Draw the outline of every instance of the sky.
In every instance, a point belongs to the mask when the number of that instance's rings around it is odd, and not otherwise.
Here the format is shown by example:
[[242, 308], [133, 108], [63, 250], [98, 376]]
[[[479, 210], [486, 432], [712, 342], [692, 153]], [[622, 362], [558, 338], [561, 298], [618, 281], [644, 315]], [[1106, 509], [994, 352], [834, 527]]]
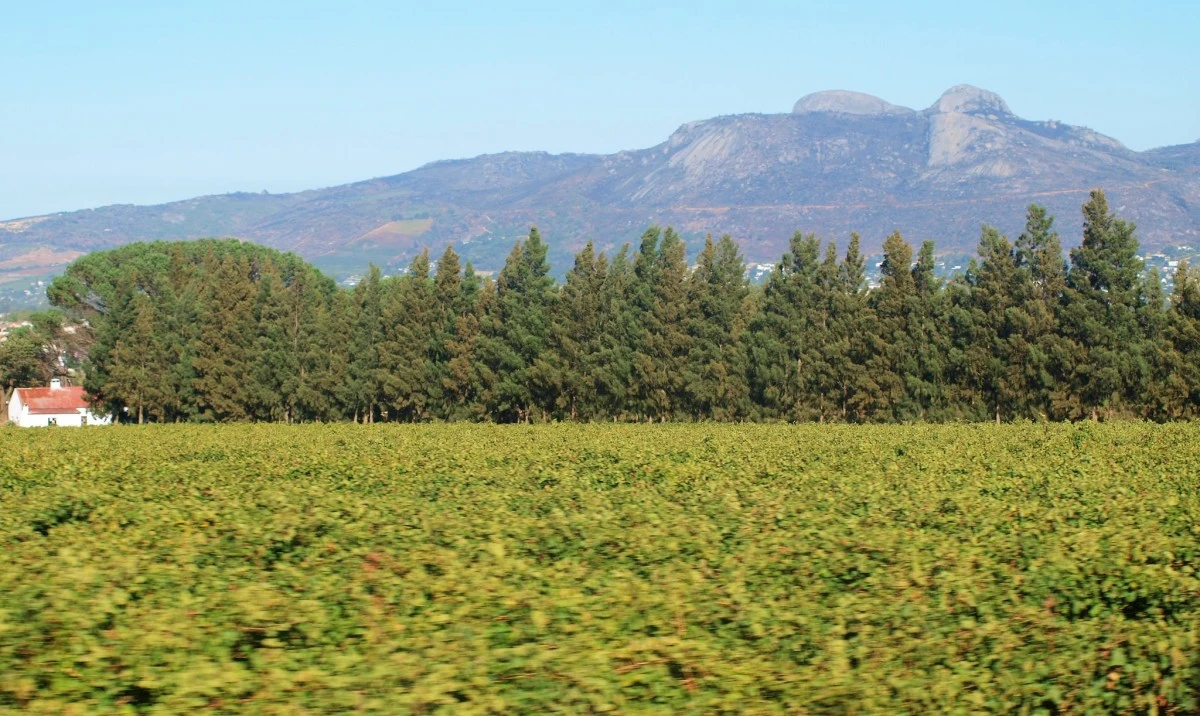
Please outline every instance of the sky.
[[914, 108], [928, 107], [949, 86], [967, 82], [999, 93], [1019, 116], [1086, 125], [1139, 150], [1200, 140], [1200, 1], [939, 2], [648, 2], [575, 3], [509, 0], [504, 2], [329, 1], [81, 2], [0, 0], [0, 220], [125, 202], [148, 204], [232, 191], [297, 191], [404, 172], [431, 161], [509, 150], [604, 153], [653, 146], [686, 121], [746, 112], [787, 112], [798, 97], [824, 89], [851, 89]]

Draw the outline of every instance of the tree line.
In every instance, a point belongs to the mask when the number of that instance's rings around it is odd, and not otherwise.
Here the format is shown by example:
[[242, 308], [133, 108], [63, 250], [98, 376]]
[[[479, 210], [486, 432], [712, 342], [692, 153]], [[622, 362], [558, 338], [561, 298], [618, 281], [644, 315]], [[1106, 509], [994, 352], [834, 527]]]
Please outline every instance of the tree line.
[[707, 240], [692, 268], [678, 233], [653, 227], [610, 257], [587, 244], [559, 286], [550, 275], [546, 245], [535, 228], [514, 246], [496, 279], [482, 278], [449, 247], [433, 265], [426, 251], [402, 275], [384, 278], [375, 266], [352, 290], [343, 290], [296, 256], [233, 240], [135, 244], [77, 259], [48, 289], [52, 304], [88, 322], [91, 331], [84, 385], [97, 404], [132, 421], [624, 421], [756, 420], [878, 422], [977, 420], [1190, 419], [1200, 414], [1200, 273], [1181, 263], [1168, 298], [1155, 271], [1143, 271], [1133, 225], [1112, 213], [1098, 189], [1083, 207], [1083, 239], [1066, 262], [1053, 219], [1042, 206], [1030, 206], [1024, 230], [1014, 241], [984, 226], [977, 255], [964, 274], [944, 282], [935, 275], [934, 244], [926, 241], [916, 252], [897, 231], [884, 241], [880, 284], [869, 290], [858, 235], [852, 235], [845, 250], [798, 232], [763, 286], [749, 285], [739, 247], [729, 236]]

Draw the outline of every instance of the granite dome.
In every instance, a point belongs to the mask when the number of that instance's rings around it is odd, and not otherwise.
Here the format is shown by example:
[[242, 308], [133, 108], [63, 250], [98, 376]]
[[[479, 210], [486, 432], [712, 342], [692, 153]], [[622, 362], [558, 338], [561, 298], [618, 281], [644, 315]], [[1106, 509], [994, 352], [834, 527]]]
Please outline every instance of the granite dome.
[[793, 108], [793, 113], [798, 114], [821, 112], [857, 115], [892, 115], [913, 113], [911, 109], [891, 104], [880, 98], [868, 94], [842, 90], [830, 90], [809, 94], [797, 101]]

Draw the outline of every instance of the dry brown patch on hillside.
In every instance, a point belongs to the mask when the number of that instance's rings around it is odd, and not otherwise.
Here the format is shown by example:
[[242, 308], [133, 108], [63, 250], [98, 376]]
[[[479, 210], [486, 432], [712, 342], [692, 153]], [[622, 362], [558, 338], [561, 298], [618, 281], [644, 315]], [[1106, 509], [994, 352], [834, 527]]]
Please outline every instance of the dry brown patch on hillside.
[[0, 230], [12, 232], [19, 232], [24, 231], [36, 224], [47, 220], [50, 216], [40, 216], [38, 217], [31, 217], [7, 221], [0, 221]]
[[[84, 254], [84, 252], [69, 250], [60, 250], [47, 247], [40, 247], [33, 250], [0, 262], [0, 270], [21, 270], [48, 269], [66, 265]], [[25, 273], [23, 270], [15, 273]]]
[[378, 227], [356, 239], [351, 243], [366, 243], [378, 245], [385, 245], [393, 243], [401, 243], [420, 236], [428, 231], [433, 225], [433, 219], [408, 219], [389, 222]]

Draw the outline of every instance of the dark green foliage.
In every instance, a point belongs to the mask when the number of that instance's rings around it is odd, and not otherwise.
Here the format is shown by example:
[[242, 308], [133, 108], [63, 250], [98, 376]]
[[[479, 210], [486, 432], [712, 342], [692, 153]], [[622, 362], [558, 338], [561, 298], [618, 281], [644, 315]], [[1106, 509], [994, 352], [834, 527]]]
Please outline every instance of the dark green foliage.
[[683, 378], [686, 394], [686, 408], [693, 419], [736, 420], [750, 415], [751, 407], [747, 378], [748, 358], [743, 339], [745, 332], [745, 306], [748, 290], [743, 259], [735, 242], [726, 234], [715, 245], [709, 236], [699, 257], [699, 264], [688, 280], [688, 302], [690, 313], [685, 324], [689, 348]]
[[1200, 270], [1190, 267], [1187, 262], [1181, 262], [1174, 276], [1174, 288], [1165, 330], [1169, 343], [1163, 348], [1168, 354], [1166, 365], [1168, 374], [1159, 388], [1165, 408], [1165, 416], [1172, 418], [1200, 418]]
[[330, 404], [330, 359], [321, 345], [334, 284], [296, 256], [233, 240], [204, 240], [195, 242], [138, 244], [82, 257], [47, 290], [55, 304], [93, 325], [84, 384], [94, 402], [130, 420], [264, 420], [284, 422], [342, 417]]
[[1138, 312], [1142, 299], [1141, 262], [1137, 255], [1138, 246], [1133, 226], [1111, 213], [1103, 192], [1096, 189], [1083, 207], [1084, 221], [1083, 242], [1070, 252], [1071, 264], [1062, 301], [1060, 325], [1068, 344], [1066, 361], [1070, 368], [1068, 399], [1063, 407], [1067, 417], [1097, 416], [1101, 412], [1110, 417], [1132, 411], [1148, 373], [1147, 346], [1139, 329]]
[[662, 232], [655, 226], [643, 234], [641, 245], [633, 265], [633, 275], [630, 282], [630, 309], [633, 313], [631, 320], [638, 327], [633, 329], [633, 377], [628, 406], [636, 418], [649, 420], [668, 420], [683, 408], [684, 368], [690, 348], [690, 339], [684, 323], [690, 312], [686, 280], [688, 274], [684, 243], [671, 227]]
[[44, 385], [56, 374], [56, 367], [53, 353], [45, 348], [53, 338], [36, 327], [24, 328], [10, 332], [7, 339], [0, 343], [0, 410], [4, 411], [0, 417], [0, 421], [8, 421], [8, 402], [17, 387]]
[[868, 330], [871, 340], [868, 370], [877, 389], [867, 405], [867, 416], [873, 420], [912, 420], [919, 417], [919, 407], [910, 394], [909, 382], [917, 380], [920, 374], [917, 340], [919, 297], [912, 267], [912, 249], [897, 230], [884, 241], [880, 288], [869, 295], [876, 320]]
[[405, 275], [386, 280], [380, 312], [382, 338], [378, 348], [381, 398], [388, 418], [406, 421], [419, 421], [428, 419], [431, 407], [440, 394], [431, 390], [438, 378], [437, 361], [439, 357], [435, 344], [446, 318], [441, 309], [434, 283], [430, 276], [428, 253], [423, 251], [415, 257]]
[[553, 404], [549, 396], [538, 391], [533, 378], [534, 365], [548, 347], [552, 325], [552, 310], [557, 296], [546, 258], [547, 247], [534, 227], [525, 240], [515, 245], [498, 277], [494, 299], [481, 319], [481, 334], [477, 356], [484, 367], [483, 401], [489, 414], [502, 421], [528, 422], [544, 416]]
[[791, 239], [790, 248], [767, 280], [760, 307], [751, 324], [752, 346], [750, 371], [755, 400], [762, 408], [765, 416], [793, 420], [815, 419], [819, 417], [818, 392], [813, 389], [814, 367], [822, 360], [821, 349], [826, 339], [821, 285], [820, 242], [815, 236], [796, 233]]
[[1067, 270], [1053, 218], [1041, 207], [1029, 206], [1025, 229], [1014, 242], [986, 226], [966, 275], [939, 280], [934, 245], [926, 240], [916, 253], [897, 231], [884, 241], [880, 285], [869, 290], [859, 236], [852, 235], [841, 259], [836, 244], [797, 232], [762, 288], [748, 285], [738, 244], [731, 238], [708, 239], [689, 270], [683, 239], [672, 229], [648, 228], [634, 252], [627, 244], [609, 257], [589, 242], [578, 254], [562, 286], [554, 285], [538, 229], [516, 244], [496, 280], [482, 278], [449, 247], [432, 268], [428, 252], [419, 253], [405, 274], [385, 278], [375, 266], [351, 291], [341, 291], [297, 257], [230, 240], [130, 246], [81, 258], [47, 292], [60, 308], [92, 325], [72, 335], [49, 313], [0, 349], [0, 375], [7, 388], [42, 383], [60, 369], [56, 357], [90, 355], [82, 375], [92, 400], [129, 421], [498, 421], [791, 421], [882, 422], [1141, 418], [1161, 421], [1200, 417], [1200, 288], [1195, 269], [1179, 268], [1172, 297], [1164, 297], [1159, 276], [1142, 271], [1133, 227], [1110, 212], [1103, 192], [1095, 191], [1084, 208], [1084, 238]]
[[546, 351], [535, 359], [532, 376], [545, 407], [556, 417], [585, 420], [600, 416], [600, 378], [606, 311], [607, 262], [603, 255], [597, 256], [591, 241], [578, 254], [554, 305], [552, 327]]
[[979, 264], [972, 263], [966, 279], [969, 287], [970, 335], [966, 336], [964, 362], [966, 375], [969, 379], [969, 394], [980, 402], [979, 408], [984, 412], [994, 412], [996, 422], [1022, 411], [1027, 393], [1021, 379], [1021, 359], [1024, 355], [1025, 330], [1028, 325], [1020, 305], [1020, 278], [1014, 249], [1009, 240], [992, 227], [984, 226], [979, 247]]
[[1066, 286], [1066, 266], [1060, 239], [1053, 227], [1054, 218], [1042, 207], [1032, 204], [1028, 209], [1025, 229], [1015, 243], [1015, 258], [1018, 271], [1014, 300], [1019, 310], [1017, 326], [1019, 335], [1013, 344], [1012, 360], [1019, 366], [1022, 399], [1025, 413], [1032, 419], [1058, 417], [1056, 395], [1062, 395], [1058, 387], [1066, 385], [1068, 343], [1061, 334], [1058, 318], [1061, 299]]

